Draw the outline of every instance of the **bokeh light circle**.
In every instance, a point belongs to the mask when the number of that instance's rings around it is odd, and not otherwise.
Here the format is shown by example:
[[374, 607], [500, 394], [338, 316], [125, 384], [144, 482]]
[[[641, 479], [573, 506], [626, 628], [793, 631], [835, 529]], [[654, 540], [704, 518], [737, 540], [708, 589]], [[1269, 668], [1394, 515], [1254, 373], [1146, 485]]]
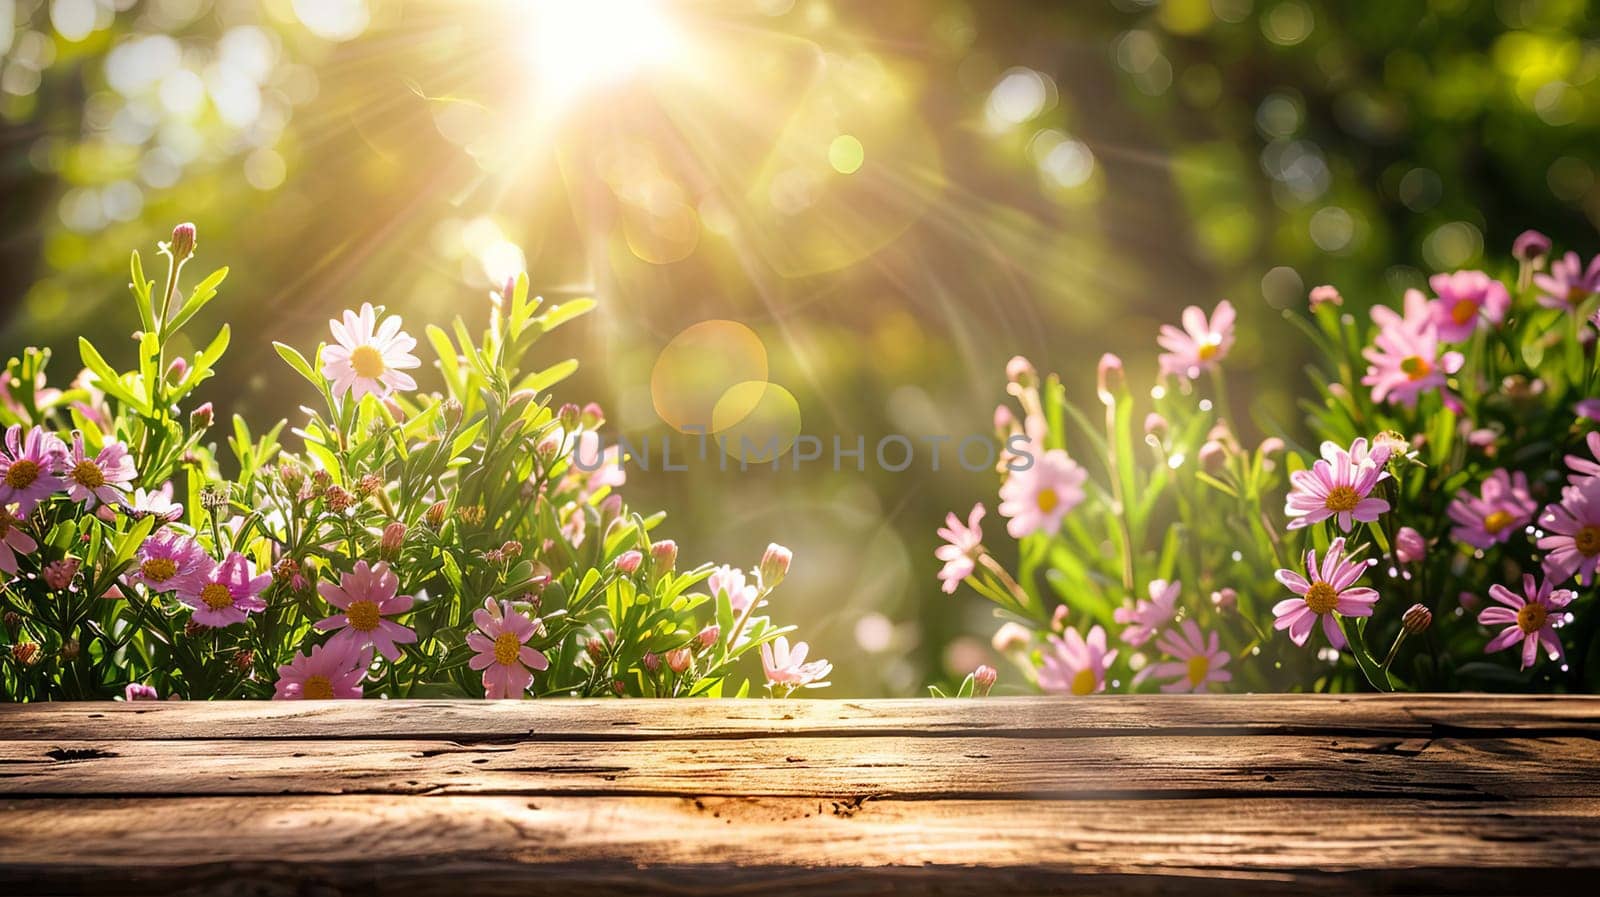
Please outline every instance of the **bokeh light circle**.
[[789, 452], [800, 434], [801, 418], [798, 401], [790, 391], [777, 384], [764, 381], [748, 381], [737, 384], [725, 392], [713, 408], [713, 431], [724, 454], [733, 461], [748, 465], [771, 463]]
[[672, 339], [660, 352], [651, 374], [651, 398], [657, 414], [666, 424], [683, 433], [711, 433], [721, 429], [715, 424], [720, 420], [724, 428], [736, 425], [763, 400], [762, 391], [737, 388], [746, 383], [765, 383], [768, 373], [767, 351], [759, 336], [746, 325], [726, 320], [707, 320], [688, 327]]

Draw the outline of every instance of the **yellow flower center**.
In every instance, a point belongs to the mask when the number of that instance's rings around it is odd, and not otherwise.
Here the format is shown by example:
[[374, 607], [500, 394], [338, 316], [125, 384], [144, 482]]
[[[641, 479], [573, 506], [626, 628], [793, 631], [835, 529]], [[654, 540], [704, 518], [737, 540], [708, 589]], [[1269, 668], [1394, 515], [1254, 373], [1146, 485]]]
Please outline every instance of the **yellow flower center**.
[[1093, 670], [1089, 668], [1084, 668], [1074, 675], [1070, 688], [1073, 695], [1081, 696], [1090, 694], [1094, 692], [1097, 684], [1097, 679]]
[[508, 631], [500, 634], [496, 639], [494, 645], [494, 656], [497, 663], [508, 666], [516, 663], [519, 655], [521, 644], [515, 634]]
[[1432, 364], [1421, 356], [1409, 356], [1400, 363], [1401, 370], [1408, 376], [1410, 380], [1415, 381], [1427, 376], [1432, 371]]
[[1504, 510], [1496, 510], [1487, 515], [1483, 521], [1483, 526], [1486, 532], [1491, 535], [1497, 534], [1511, 525], [1514, 519], [1510, 513]]
[[1198, 345], [1196, 353], [1199, 360], [1203, 362], [1211, 360], [1217, 356], [1220, 351], [1220, 339], [1214, 335], [1211, 335]]
[[363, 599], [351, 602], [346, 614], [351, 628], [361, 632], [370, 632], [378, 628], [380, 617], [379, 608], [375, 602]]
[[1574, 535], [1574, 543], [1576, 548], [1586, 556], [1593, 556], [1600, 552], [1600, 526], [1589, 525], [1582, 528]]
[[1199, 654], [1190, 658], [1187, 663], [1187, 677], [1190, 684], [1197, 687], [1205, 680], [1209, 672], [1210, 664], [1209, 657], [1203, 654]]
[[1341, 485], [1331, 489], [1325, 500], [1326, 509], [1336, 512], [1346, 512], [1353, 511], [1359, 503], [1360, 497], [1356, 491], [1350, 486]]
[[1450, 315], [1453, 321], [1460, 326], [1472, 321], [1477, 315], [1479, 306], [1470, 301], [1460, 301], [1452, 309]]
[[4, 479], [5, 486], [18, 489], [29, 487], [38, 478], [40, 470], [38, 463], [28, 459], [21, 459], [12, 463], [8, 469]]
[[70, 474], [73, 480], [87, 488], [94, 489], [105, 485], [106, 480], [102, 471], [94, 462], [86, 459], [77, 463]]
[[1036, 503], [1038, 508], [1041, 513], [1049, 514], [1059, 505], [1060, 497], [1054, 489], [1046, 489], [1039, 492], [1036, 497]]
[[1338, 603], [1338, 592], [1329, 584], [1322, 581], [1315, 581], [1310, 587], [1303, 598], [1308, 606], [1315, 614], [1322, 615], [1332, 612]]
[[218, 610], [233, 606], [234, 598], [228, 587], [220, 583], [208, 583], [200, 590], [200, 597], [203, 603], [212, 610]]
[[141, 565], [141, 573], [146, 580], [158, 583], [163, 583], [173, 577], [177, 571], [177, 564], [174, 559], [162, 557], [153, 557], [145, 560]]
[[319, 675], [308, 676], [302, 685], [302, 698], [309, 700], [324, 700], [334, 698], [332, 682], [326, 677]]
[[373, 379], [377, 378], [385, 372], [386, 368], [382, 354], [379, 350], [370, 345], [362, 345], [351, 351], [350, 358], [351, 365], [359, 377]]
[[1528, 603], [1517, 611], [1517, 624], [1523, 633], [1532, 634], [1539, 632], [1545, 624], [1549, 612], [1543, 605], [1536, 603]]

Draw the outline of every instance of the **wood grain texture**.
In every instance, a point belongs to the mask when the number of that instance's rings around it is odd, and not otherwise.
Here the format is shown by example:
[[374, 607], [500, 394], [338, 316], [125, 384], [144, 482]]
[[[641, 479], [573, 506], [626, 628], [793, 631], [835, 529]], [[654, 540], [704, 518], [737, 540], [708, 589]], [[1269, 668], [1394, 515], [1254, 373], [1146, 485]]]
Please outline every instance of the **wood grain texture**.
[[704, 701], [388, 702], [288, 704], [124, 704], [0, 706], [0, 894], [341, 893], [451, 894], [852, 893], [1355, 894], [1371, 893], [1534, 894], [1588, 893], [1600, 868], [1600, 699], [1462, 696], [1156, 697], [958, 701], [810, 702]]

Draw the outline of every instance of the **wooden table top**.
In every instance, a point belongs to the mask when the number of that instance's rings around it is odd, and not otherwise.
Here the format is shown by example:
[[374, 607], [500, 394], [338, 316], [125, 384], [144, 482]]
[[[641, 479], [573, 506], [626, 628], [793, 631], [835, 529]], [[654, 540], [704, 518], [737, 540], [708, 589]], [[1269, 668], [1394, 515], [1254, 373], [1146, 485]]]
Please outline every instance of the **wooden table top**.
[[0, 893], [458, 894], [771, 893], [802, 889], [840, 895], [883, 892], [1143, 894], [1592, 893], [1600, 860], [1600, 697], [1396, 696], [1158, 696], [866, 701], [651, 701], [160, 703], [0, 706]]

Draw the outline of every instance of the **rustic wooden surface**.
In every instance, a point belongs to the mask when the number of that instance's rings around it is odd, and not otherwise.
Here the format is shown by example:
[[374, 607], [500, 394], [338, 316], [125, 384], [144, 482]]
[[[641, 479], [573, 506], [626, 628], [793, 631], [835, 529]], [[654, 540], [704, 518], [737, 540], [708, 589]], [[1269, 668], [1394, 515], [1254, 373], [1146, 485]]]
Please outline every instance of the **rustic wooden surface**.
[[1084, 699], [823, 702], [675, 701], [163, 703], [0, 706], [0, 893], [513, 894], [775, 893], [780, 891], [1130, 894], [1592, 893], [1600, 870], [1600, 698], [1447, 696], [1099, 697]]

